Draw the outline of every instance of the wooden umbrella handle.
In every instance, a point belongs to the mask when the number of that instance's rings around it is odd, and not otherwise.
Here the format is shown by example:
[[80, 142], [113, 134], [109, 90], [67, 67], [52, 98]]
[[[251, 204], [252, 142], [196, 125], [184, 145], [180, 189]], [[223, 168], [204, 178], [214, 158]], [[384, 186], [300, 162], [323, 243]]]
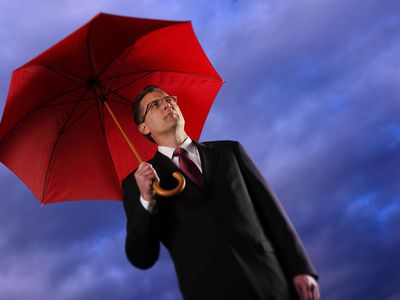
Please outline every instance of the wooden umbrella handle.
[[168, 190], [162, 189], [157, 181], [154, 181], [152, 187], [156, 194], [163, 197], [169, 197], [173, 196], [182, 192], [185, 187], [186, 183], [184, 176], [180, 173], [180, 172], [176, 171], [171, 175], [178, 181], [178, 185], [174, 188], [170, 190]]
[[[173, 196], [182, 192], [185, 187], [186, 183], [184, 176], [180, 173], [176, 171], [171, 175], [178, 181], [178, 186], [170, 190], [166, 190], [161, 188], [158, 182], [153, 182], [153, 188], [156, 194], [165, 197], [169, 197]], [[137, 159], [140, 164], [143, 161], [140, 156], [138, 152], [129, 139], [116, 117], [110, 107], [106, 101], [103, 101], [104, 104], [111, 116], [115, 123], [119, 129], [125, 140], [128, 144], [133, 153]]]

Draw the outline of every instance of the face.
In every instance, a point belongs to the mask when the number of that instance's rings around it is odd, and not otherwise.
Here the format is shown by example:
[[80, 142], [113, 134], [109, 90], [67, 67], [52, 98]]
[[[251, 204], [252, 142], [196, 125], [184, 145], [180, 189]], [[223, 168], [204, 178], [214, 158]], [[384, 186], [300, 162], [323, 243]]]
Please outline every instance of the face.
[[[152, 138], [157, 140], [157, 136], [165, 135], [176, 132], [178, 130], [183, 130], [184, 126], [184, 119], [182, 114], [177, 104], [171, 104], [164, 100], [159, 107], [154, 107], [147, 112], [144, 122], [138, 126], [139, 131], [143, 134], [151, 133]], [[146, 111], [148, 104], [155, 100], [162, 99], [169, 95], [164, 91], [160, 89], [156, 89], [155, 91], [149, 93], [144, 97], [140, 103], [140, 105], [142, 116]]]

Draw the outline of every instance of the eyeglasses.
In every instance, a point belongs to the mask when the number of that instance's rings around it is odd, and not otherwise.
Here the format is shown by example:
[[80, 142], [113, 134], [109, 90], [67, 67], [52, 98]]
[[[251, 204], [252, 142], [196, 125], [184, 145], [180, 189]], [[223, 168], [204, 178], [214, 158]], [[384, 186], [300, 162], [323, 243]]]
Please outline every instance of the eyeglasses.
[[152, 111], [152, 110], [160, 108], [165, 101], [172, 106], [174, 106], [178, 105], [178, 101], [177, 96], [166, 96], [166, 97], [159, 99], [154, 100], [147, 104], [145, 112], [142, 119], [142, 123], [143, 123], [148, 112]]

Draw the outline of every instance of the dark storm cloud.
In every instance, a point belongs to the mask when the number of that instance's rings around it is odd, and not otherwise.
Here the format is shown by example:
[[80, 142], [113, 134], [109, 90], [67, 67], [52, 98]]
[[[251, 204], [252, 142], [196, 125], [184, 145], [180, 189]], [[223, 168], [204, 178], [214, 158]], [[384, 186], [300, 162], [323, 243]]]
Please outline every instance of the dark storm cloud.
[[[225, 32], [224, 38], [218, 45], [218, 62], [223, 64], [219, 70], [227, 82], [221, 93], [224, 95], [222, 107], [232, 116], [229, 120], [240, 120], [239, 124], [252, 117], [256, 119], [254, 131], [262, 120], [264, 125], [271, 126], [276, 118], [282, 118], [293, 110], [297, 110], [310, 101], [333, 100], [327, 97], [334, 97], [331, 92], [346, 94], [346, 89], [351, 89], [351, 85], [361, 80], [367, 82], [368, 78], [363, 78], [365, 67], [371, 64], [370, 60], [374, 59], [397, 44], [399, 34], [397, 30], [399, 22], [395, 11], [386, 12], [386, 16], [382, 17], [382, 9], [374, 7], [369, 1], [365, 6], [370, 8], [358, 11], [356, 3], [336, 4], [332, 1], [325, 1], [319, 9], [314, 8], [315, 2], [309, 2], [301, 9], [296, 4], [274, 10], [274, 7], [247, 15], [244, 10], [238, 19], [225, 19], [225, 26], [221, 30]], [[329, 6], [339, 6], [333, 12]], [[237, 126], [227, 126], [236, 132]], [[240, 111], [235, 108], [242, 103]]]
[[[280, 197], [306, 244], [317, 266], [327, 278], [322, 287], [329, 299], [388, 299], [399, 294], [395, 284], [390, 284], [384, 289], [380, 286], [398, 276], [391, 262], [399, 262], [394, 251], [392, 237], [396, 235], [397, 227], [390, 225], [399, 215], [399, 194], [398, 173], [395, 166], [400, 166], [399, 156], [398, 117], [400, 110], [398, 103], [400, 92], [398, 85], [399, 71], [399, 5], [391, 2], [393, 10], [387, 9], [391, 3], [363, 2], [362, 9], [357, 2], [324, 2], [320, 8], [314, 1], [300, 11], [296, 5], [286, 7], [286, 13], [279, 15], [273, 20], [265, 18], [257, 22], [257, 28], [245, 27], [247, 20], [235, 25], [242, 28], [226, 38], [220, 59], [230, 61], [221, 68], [227, 80], [221, 107], [216, 104], [209, 120], [219, 127], [225, 127], [228, 135], [242, 140]], [[246, 53], [250, 46], [252, 55], [237, 57], [244, 48]], [[222, 112], [229, 114], [231, 118], [211, 118]], [[384, 263], [377, 259], [386, 255], [390, 262]], [[212, 135], [218, 137], [222, 134], [214, 129]], [[357, 284], [338, 284], [340, 282], [353, 282]], [[227, 92], [230, 81], [235, 83]], [[384, 278], [377, 280], [377, 274]]]
[[[242, 142], [283, 203], [301, 236], [321, 276], [322, 293], [325, 299], [395, 299], [399, 296], [399, 259], [395, 250], [400, 247], [400, 239], [397, 230], [400, 225], [400, 182], [397, 170], [400, 165], [399, 85], [400, 61], [398, 54], [400, 50], [400, 8], [397, 1], [219, 1], [186, 1], [84, 1], [78, 5], [73, 1], [3, 1], [0, 5], [0, 37], [3, 42], [0, 46], [0, 108], [4, 107], [11, 71], [35, 56], [86, 22], [98, 11], [136, 16], [165, 19], [192, 20], [200, 42], [226, 83], [211, 110], [201, 139], [236, 139]], [[0, 298], [12, 299], [180, 299], [172, 263], [165, 251], [153, 269], [146, 271], [136, 270], [130, 266], [124, 254], [125, 217], [120, 203], [100, 201], [53, 204], [41, 208], [26, 187], [3, 166], [0, 170], [0, 189], [2, 204], [0, 212]]]
[[[2, 208], [0, 224], [2, 235], [0, 242], [0, 251], [2, 255], [0, 262], [0, 285], [1, 297], [9, 299], [42, 299], [48, 297], [55, 299], [135, 299], [145, 297], [149, 299], [157, 299], [161, 291], [167, 295], [164, 299], [179, 299], [173, 268], [170, 261], [164, 253], [154, 269], [148, 272], [134, 270], [129, 264], [124, 254], [125, 222], [121, 203], [100, 201], [84, 203], [52, 204], [41, 208], [27, 189], [10, 176], [2, 176], [2, 199], [7, 199]], [[153, 290], [151, 282], [158, 282], [159, 289]]]

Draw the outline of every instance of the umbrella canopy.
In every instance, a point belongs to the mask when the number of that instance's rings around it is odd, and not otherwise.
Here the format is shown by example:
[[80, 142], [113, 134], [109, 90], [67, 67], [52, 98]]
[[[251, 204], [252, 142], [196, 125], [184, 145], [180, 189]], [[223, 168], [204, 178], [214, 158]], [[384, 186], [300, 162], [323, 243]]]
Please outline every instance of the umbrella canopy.
[[190, 22], [156, 20], [135, 18], [100, 13], [86, 24], [46, 51], [13, 72], [7, 100], [0, 127], [0, 161], [15, 173], [29, 188], [42, 204], [63, 201], [93, 199], [122, 200], [121, 182], [139, 164], [103, 105], [105, 100], [117, 117], [120, 123], [144, 160], [150, 159], [156, 150], [156, 146], [144, 138], [138, 131], [132, 117], [132, 104], [137, 93], [148, 84], [156, 84], [172, 95], [179, 96], [179, 104], [186, 121], [186, 131], [193, 139], [198, 139], [211, 105], [222, 84], [222, 80], [213, 67], [198, 42]]

